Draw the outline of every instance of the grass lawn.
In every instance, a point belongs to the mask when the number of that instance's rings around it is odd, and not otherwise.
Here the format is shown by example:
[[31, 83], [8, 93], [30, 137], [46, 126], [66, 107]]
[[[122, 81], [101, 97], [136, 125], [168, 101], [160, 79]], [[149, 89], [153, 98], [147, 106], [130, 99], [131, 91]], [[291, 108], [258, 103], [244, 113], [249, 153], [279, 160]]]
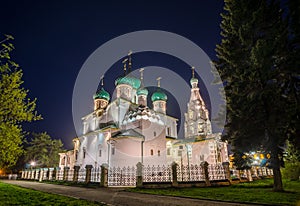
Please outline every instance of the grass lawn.
[[39, 205], [64, 205], [62, 206], [69, 205], [103, 205], [103, 204], [93, 202], [84, 200], [81, 200], [69, 197], [42, 192], [29, 189], [20, 187], [13, 185], [7, 184], [0, 182], [0, 205]]
[[284, 184], [285, 192], [273, 192], [272, 187], [273, 179], [266, 179], [262, 180], [258, 180], [250, 183], [242, 183], [225, 187], [218, 187], [196, 188], [177, 188], [155, 189], [142, 189], [136, 188], [128, 189], [128, 191], [154, 194], [175, 196], [188, 197], [203, 199], [217, 200], [237, 202], [242, 202], [255, 203], [275, 205], [295, 205], [300, 206], [300, 181], [290, 181], [284, 180]]

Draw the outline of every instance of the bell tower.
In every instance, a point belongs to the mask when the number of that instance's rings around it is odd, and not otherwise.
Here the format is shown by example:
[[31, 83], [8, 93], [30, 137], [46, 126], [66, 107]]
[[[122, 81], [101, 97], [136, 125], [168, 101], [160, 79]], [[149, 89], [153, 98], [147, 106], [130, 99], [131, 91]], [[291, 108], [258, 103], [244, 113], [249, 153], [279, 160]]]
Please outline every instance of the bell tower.
[[198, 84], [198, 80], [195, 76], [195, 69], [196, 68], [192, 67], [192, 77], [190, 81], [191, 87], [191, 93], [190, 100], [187, 105], [187, 113], [185, 113], [185, 121], [184, 125], [185, 129], [185, 138], [200, 136], [205, 136], [212, 133], [211, 124], [210, 120], [209, 119], [209, 114], [204, 101], [203, 100], [200, 94]]

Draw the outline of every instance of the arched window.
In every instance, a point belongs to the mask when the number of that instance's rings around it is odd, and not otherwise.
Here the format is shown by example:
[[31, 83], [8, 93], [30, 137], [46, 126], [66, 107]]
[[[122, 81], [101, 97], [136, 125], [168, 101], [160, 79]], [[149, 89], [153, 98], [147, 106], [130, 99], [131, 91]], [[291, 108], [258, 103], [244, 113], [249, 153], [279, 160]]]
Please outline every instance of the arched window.
[[167, 136], [170, 136], [171, 134], [171, 128], [169, 127], [167, 127]]
[[83, 148], [83, 158], [87, 157], [86, 156], [86, 148]]
[[115, 147], [112, 147], [112, 155], [116, 154], [115, 153]]
[[171, 148], [167, 148], [167, 155], [171, 155]]
[[78, 158], [78, 150], [76, 150], [75, 153], [75, 160], [79, 159]]

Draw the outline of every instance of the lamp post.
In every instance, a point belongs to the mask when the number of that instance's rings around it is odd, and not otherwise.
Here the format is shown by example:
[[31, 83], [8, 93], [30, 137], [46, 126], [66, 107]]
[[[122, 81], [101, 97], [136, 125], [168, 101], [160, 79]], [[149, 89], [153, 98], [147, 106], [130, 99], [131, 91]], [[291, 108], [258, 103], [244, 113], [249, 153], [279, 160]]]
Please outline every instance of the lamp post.
[[36, 164], [36, 162], [35, 161], [31, 161], [30, 163], [31, 167], [31, 170]]

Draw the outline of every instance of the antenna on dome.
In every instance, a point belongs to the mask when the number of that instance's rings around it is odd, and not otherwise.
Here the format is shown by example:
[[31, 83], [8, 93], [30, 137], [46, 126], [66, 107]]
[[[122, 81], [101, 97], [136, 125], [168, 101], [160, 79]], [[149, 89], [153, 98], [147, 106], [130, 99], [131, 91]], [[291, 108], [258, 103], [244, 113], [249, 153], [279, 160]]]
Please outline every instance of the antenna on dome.
[[157, 84], [160, 89], [160, 80], [163, 78], [159, 77], [155, 80], [157, 80]]
[[192, 78], [195, 78], [195, 67], [193, 66], [191, 67], [192, 71]]
[[128, 58], [125, 58], [122, 62], [124, 65], [123, 69], [124, 71], [124, 76], [126, 76], [126, 63], [128, 60]]

